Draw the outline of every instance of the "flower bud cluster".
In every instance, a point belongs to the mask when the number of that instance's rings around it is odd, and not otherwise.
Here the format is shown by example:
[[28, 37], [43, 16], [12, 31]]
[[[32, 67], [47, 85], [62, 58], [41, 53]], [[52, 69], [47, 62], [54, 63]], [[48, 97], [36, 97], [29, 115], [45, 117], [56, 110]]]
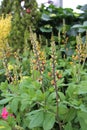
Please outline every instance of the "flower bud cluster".
[[56, 46], [54, 41], [52, 37], [51, 48], [51, 64], [52, 72], [48, 72], [48, 75], [52, 77], [51, 84], [55, 86], [58, 79], [62, 78], [62, 75], [56, 70], [57, 60], [56, 50]]
[[[64, 45], [68, 44], [67, 43], [69, 38], [66, 36], [66, 30], [67, 32], [66, 28], [65, 19], [63, 19], [63, 25], [62, 30], [61, 43]], [[58, 36], [59, 38], [59, 35]]]
[[33, 66], [34, 70], [37, 70], [41, 73], [39, 74], [43, 74], [43, 72], [45, 68], [45, 66], [46, 60], [44, 51], [41, 51], [41, 48], [39, 43], [38, 42], [35, 34], [33, 34], [32, 30], [31, 32], [31, 41], [33, 48], [34, 57], [32, 61], [33, 62]]
[[10, 46], [9, 45], [8, 43], [6, 47], [7, 47], [7, 48], [3, 50], [2, 55], [3, 59], [2, 60], [3, 66], [5, 70], [5, 75], [8, 81], [9, 81], [9, 80], [11, 77], [10, 73], [13, 68], [13, 66], [12, 65], [8, 63], [9, 59], [9, 58], [12, 54], [12, 50]]
[[80, 35], [76, 37], [76, 43], [77, 41], [76, 50], [76, 54], [72, 56], [72, 57], [74, 61], [84, 62], [87, 57], [87, 34], [86, 37], [85, 43], [82, 42], [82, 39]]

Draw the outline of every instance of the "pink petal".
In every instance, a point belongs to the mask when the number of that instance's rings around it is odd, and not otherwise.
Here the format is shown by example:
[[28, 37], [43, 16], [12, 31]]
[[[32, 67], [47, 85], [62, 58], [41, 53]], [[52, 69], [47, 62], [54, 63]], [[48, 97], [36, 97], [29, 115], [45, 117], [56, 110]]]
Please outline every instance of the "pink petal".
[[3, 119], [7, 119], [8, 115], [7, 109], [4, 107], [2, 110], [2, 111], [1, 115]]

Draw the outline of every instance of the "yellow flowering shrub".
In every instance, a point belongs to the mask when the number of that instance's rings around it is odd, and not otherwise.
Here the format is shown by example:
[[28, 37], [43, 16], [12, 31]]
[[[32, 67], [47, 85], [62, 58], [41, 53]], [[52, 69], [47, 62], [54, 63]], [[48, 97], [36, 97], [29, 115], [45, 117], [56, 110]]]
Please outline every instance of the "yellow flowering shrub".
[[2, 57], [2, 53], [4, 50], [5, 48], [6, 50], [6, 46], [8, 43], [8, 38], [7, 38], [10, 32], [11, 26], [11, 15], [8, 15], [4, 18], [3, 14], [0, 18], [0, 57]]

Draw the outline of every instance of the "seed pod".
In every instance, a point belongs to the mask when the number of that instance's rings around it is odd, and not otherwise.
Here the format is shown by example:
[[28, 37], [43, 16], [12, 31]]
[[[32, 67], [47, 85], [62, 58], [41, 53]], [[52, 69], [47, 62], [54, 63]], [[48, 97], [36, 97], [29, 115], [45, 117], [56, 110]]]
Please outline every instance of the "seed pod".
[[55, 85], [55, 84], [54, 80], [51, 80], [51, 85]]

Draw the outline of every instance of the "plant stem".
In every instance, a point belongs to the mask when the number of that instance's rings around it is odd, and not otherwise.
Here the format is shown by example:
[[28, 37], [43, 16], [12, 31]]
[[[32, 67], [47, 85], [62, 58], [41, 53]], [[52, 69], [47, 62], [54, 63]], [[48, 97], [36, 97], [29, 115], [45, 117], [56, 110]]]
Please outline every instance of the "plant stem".
[[54, 85], [56, 96], [56, 106], [57, 104], [56, 109], [56, 114], [57, 116], [56, 117], [59, 125], [59, 129], [62, 130], [62, 126], [60, 120], [59, 122], [58, 109], [58, 103], [59, 105], [58, 98], [59, 100], [58, 92], [58, 88], [56, 80], [56, 71], [55, 58], [55, 52], [53, 48], [53, 52], [52, 55], [53, 55], [52, 59], [52, 63], [53, 67], [52, 65], [52, 71], [53, 75]]

